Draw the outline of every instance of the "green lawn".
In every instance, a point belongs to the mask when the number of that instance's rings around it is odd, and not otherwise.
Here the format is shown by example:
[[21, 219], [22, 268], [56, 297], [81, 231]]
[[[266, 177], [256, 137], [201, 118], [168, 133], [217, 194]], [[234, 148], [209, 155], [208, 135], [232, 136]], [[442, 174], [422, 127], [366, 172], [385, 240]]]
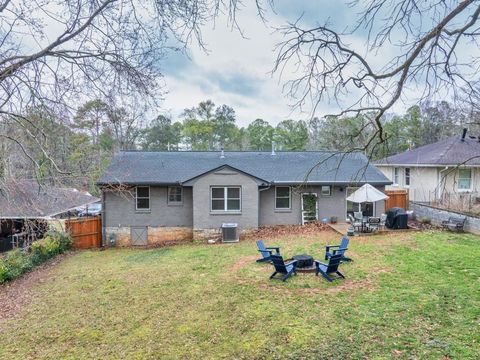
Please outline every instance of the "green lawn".
[[[115, 249], [103, 251], [84, 251], [66, 259], [53, 269], [48, 280], [35, 286], [33, 301], [12, 319], [0, 325], [0, 359], [48, 358], [137, 359], [149, 358], [174, 359], [381, 359], [480, 359], [480, 237], [468, 235], [433, 232], [352, 238], [349, 254], [356, 261], [342, 266], [347, 279], [330, 284], [313, 274], [300, 274], [285, 283], [267, 280], [273, 268], [268, 264], [256, 264], [255, 242], [249, 241], [228, 245], [189, 245], [149, 250], [135, 249]], [[285, 256], [306, 252], [321, 258], [324, 243], [339, 242], [339, 236], [329, 231], [314, 236], [292, 237], [266, 241], [270, 245], [280, 245]]]

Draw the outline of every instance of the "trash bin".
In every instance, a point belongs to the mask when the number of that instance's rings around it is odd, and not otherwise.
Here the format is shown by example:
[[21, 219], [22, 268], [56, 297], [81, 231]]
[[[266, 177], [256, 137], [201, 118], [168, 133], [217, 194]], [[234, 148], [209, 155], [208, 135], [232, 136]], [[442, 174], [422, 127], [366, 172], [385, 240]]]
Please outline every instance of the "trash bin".
[[235, 223], [222, 223], [222, 241], [225, 243], [234, 242], [238, 242], [239, 240], [239, 235], [237, 229], [239, 224]]

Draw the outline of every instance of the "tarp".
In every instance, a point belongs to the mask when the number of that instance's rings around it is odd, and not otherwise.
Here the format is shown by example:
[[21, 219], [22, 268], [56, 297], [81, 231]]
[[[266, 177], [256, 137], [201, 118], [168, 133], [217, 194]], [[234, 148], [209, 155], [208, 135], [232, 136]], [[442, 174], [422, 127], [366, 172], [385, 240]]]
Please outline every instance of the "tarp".
[[371, 203], [383, 200], [388, 199], [388, 196], [371, 185], [367, 183], [350, 195], [346, 200], [352, 202], [356, 203], [360, 203], [371, 202]]

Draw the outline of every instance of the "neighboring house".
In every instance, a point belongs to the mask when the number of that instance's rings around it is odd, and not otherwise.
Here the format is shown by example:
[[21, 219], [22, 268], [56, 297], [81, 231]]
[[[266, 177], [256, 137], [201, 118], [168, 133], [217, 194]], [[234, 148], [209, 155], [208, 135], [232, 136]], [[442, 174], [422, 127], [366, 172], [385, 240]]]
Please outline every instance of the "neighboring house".
[[388, 157], [380, 161], [376, 162], [376, 166], [394, 183], [386, 189], [409, 189], [409, 200], [420, 202], [433, 202], [448, 194], [455, 193], [470, 193], [480, 191], [480, 137], [468, 136], [465, 128], [462, 135], [447, 138], [440, 141]]
[[[140, 245], [195, 238], [207, 238], [218, 233], [223, 222], [236, 222], [240, 230], [255, 229], [263, 225], [302, 224], [302, 203], [314, 204], [314, 217], [318, 219], [335, 216], [340, 220], [346, 219], [347, 211], [359, 210], [359, 205], [346, 202], [345, 198], [358, 187], [367, 182], [382, 190], [391, 183], [362, 153], [302, 152], [150, 152], [128, 151], [117, 154], [99, 181], [103, 195], [104, 244], [131, 245]], [[372, 215], [384, 212], [384, 202], [377, 204], [367, 204], [361, 209]]]
[[39, 185], [37, 182], [28, 180], [13, 180], [0, 183], [0, 251], [5, 251], [11, 249], [11, 235], [25, 234], [25, 236], [41, 236], [48, 226], [52, 224], [50, 220], [66, 216], [77, 207], [91, 204], [99, 201], [100, 199], [71, 188], [62, 188], [46, 185]]

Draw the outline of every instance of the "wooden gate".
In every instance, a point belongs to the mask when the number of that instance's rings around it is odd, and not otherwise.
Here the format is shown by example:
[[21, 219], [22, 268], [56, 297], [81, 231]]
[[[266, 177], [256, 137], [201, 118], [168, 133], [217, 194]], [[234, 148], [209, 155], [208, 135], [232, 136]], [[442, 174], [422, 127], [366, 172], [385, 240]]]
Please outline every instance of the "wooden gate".
[[389, 195], [389, 197], [385, 202], [385, 210], [387, 210], [393, 207], [399, 207], [404, 209], [408, 209], [409, 205], [409, 195], [408, 190], [404, 189], [399, 189], [397, 190], [386, 190], [385, 192], [388, 197]]
[[73, 247], [76, 249], [80, 249], [97, 248], [101, 247], [102, 241], [102, 237], [101, 216], [93, 217], [80, 218], [71, 220], [67, 220], [65, 224], [67, 230], [71, 235], [73, 239]]

